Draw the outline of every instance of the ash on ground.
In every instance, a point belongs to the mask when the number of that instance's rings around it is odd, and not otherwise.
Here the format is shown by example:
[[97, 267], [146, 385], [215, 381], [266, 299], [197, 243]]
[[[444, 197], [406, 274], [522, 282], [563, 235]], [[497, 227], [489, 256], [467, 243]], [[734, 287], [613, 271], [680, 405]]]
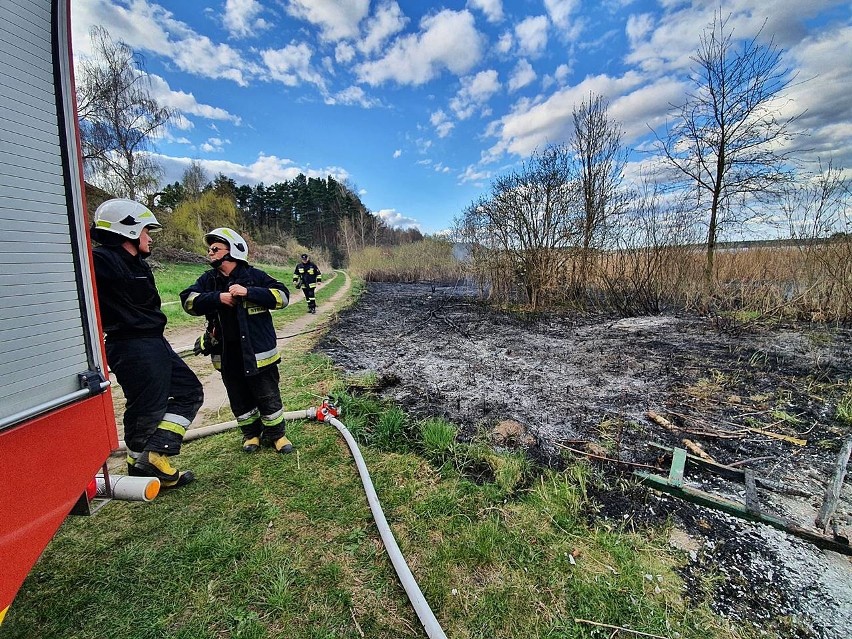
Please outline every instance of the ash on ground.
[[[852, 373], [852, 330], [834, 327], [745, 325], [721, 318], [671, 315], [632, 317], [530, 315], [497, 311], [480, 302], [472, 288], [416, 284], [371, 284], [354, 307], [344, 312], [319, 347], [348, 374], [376, 373], [384, 392], [417, 418], [441, 416], [462, 426], [462, 437], [505, 430], [539, 462], [558, 468], [572, 451], [657, 467], [657, 474], [667, 477], [670, 458], [650, 441], [672, 449], [690, 441], [720, 464], [749, 469], [765, 483], [759, 492], [761, 510], [812, 529], [848, 426], [837, 421], [829, 390], [848, 384]], [[847, 555], [819, 548], [787, 533], [638, 486], [629, 495], [606, 492], [594, 495], [598, 508], [594, 516], [618, 526], [642, 527], [674, 521], [671, 543], [684, 553], [685, 596], [698, 601], [709, 599], [715, 611], [735, 622], [773, 630], [785, 637], [848, 639], [852, 625], [852, 562]], [[686, 484], [741, 503], [745, 501], [745, 486], [687, 466]], [[852, 489], [848, 475], [833, 520], [841, 535], [852, 529]], [[617, 473], [639, 467], [597, 462]], [[648, 418], [649, 410], [663, 418], [662, 424]]]

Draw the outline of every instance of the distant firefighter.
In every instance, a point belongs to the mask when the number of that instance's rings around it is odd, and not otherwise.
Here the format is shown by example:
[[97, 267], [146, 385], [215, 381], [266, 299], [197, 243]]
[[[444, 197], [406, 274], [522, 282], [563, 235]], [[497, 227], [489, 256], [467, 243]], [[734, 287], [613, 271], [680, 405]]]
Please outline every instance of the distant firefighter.
[[303, 290], [308, 306], [308, 313], [316, 313], [316, 305], [315, 292], [317, 284], [322, 282], [322, 274], [316, 264], [310, 261], [308, 254], [301, 254], [300, 259], [300, 263], [296, 266], [293, 277], [293, 283], [295, 288]]

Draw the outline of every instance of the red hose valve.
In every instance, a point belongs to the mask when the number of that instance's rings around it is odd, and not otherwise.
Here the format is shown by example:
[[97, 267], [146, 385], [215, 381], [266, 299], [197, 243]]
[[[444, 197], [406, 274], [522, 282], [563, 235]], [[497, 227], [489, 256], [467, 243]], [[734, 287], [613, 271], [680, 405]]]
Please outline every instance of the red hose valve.
[[337, 417], [339, 413], [338, 409], [334, 405], [330, 403], [328, 399], [325, 399], [321, 405], [317, 410], [317, 414], [316, 417], [318, 421], [324, 421], [330, 417]]

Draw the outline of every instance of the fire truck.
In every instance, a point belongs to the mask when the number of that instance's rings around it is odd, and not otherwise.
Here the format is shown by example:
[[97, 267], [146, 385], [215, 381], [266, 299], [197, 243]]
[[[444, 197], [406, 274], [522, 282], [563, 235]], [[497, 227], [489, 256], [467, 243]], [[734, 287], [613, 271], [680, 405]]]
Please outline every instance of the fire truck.
[[0, 293], [0, 567], [0, 624], [24, 579], [70, 512], [89, 513], [111, 493], [106, 461], [119, 444], [96, 301], [77, 120], [70, 34], [70, 0], [3, 0], [0, 4]]

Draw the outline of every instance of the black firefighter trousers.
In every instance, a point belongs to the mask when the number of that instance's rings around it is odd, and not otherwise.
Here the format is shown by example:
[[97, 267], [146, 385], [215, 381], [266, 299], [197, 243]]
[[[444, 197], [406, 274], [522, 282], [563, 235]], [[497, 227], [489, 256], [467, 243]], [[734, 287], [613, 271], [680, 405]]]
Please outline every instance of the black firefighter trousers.
[[124, 415], [124, 439], [129, 450], [139, 452], [148, 451], [171, 455], [178, 455], [186, 429], [195, 417], [203, 402], [203, 388], [197, 377], [163, 337], [147, 337], [106, 341], [107, 360], [126, 398], [126, 407]]

